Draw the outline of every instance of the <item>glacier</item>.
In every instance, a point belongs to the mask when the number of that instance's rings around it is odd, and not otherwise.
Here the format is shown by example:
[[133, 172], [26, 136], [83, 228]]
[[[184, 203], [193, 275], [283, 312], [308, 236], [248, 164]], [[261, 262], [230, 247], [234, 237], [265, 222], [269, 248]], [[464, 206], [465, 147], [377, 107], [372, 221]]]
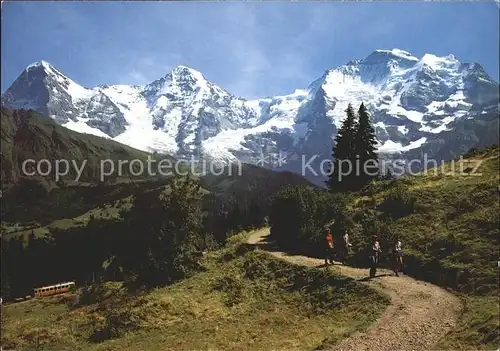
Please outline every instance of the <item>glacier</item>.
[[375, 50], [365, 58], [351, 61], [344, 65], [328, 70], [306, 88], [297, 89], [288, 95], [249, 100], [235, 96], [206, 78], [201, 72], [186, 66], [178, 66], [162, 77], [144, 86], [126, 85], [105, 85], [89, 88], [79, 85], [49, 63], [42, 61], [28, 65], [2, 96], [2, 103], [13, 108], [33, 109], [50, 116], [62, 125], [76, 131], [109, 138], [144, 151], [167, 153], [179, 157], [207, 157], [224, 162], [244, 161], [249, 162], [261, 155], [275, 155], [282, 151], [288, 155], [314, 154], [329, 155], [336, 132], [342, 123], [347, 105], [351, 102], [355, 108], [362, 102], [366, 105], [372, 117], [381, 153], [399, 154], [423, 147], [448, 133], [453, 132], [462, 121], [483, 114], [498, 102], [498, 85], [478, 63], [462, 63], [452, 55], [441, 57], [426, 53], [421, 59], [402, 49]]

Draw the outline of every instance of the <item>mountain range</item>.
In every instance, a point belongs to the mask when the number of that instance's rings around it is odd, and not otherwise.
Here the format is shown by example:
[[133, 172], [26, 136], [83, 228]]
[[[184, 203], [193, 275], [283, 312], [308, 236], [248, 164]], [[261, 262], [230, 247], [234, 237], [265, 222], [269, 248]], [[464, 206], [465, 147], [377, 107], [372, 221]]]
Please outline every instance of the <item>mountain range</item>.
[[[178, 66], [164, 76], [144, 86], [128, 85], [106, 85], [90, 88], [79, 85], [48, 62], [42, 61], [28, 65], [2, 96], [2, 104], [15, 109], [32, 109], [49, 116], [58, 123], [70, 129], [111, 139], [144, 151], [167, 153], [179, 158], [204, 157], [224, 162], [239, 161], [258, 164], [270, 168], [304, 173], [304, 161], [311, 160], [312, 169], [319, 171], [319, 162], [330, 157], [334, 137], [343, 120], [348, 102], [356, 107], [363, 101], [371, 114], [379, 145], [379, 152], [383, 157], [404, 158], [420, 157], [425, 152], [431, 157], [447, 160], [454, 158], [470, 149], [498, 142], [498, 110], [499, 86], [478, 63], [463, 63], [452, 55], [440, 57], [428, 53], [419, 58], [401, 49], [375, 50], [365, 58], [328, 70], [304, 89], [298, 89], [288, 95], [249, 100], [234, 95], [209, 80], [201, 73], [186, 66]], [[311, 178], [323, 178], [312, 174], [302, 174]]]

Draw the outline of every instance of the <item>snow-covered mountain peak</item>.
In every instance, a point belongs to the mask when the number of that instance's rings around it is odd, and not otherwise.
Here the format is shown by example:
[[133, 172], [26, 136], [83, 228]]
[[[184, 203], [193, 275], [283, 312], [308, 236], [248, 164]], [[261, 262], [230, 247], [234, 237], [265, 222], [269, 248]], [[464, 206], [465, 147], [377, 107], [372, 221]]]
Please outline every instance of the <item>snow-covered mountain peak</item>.
[[380, 59], [384, 58], [385, 59], [394, 59], [414, 61], [414, 62], [418, 61], [418, 58], [414, 56], [410, 53], [404, 50], [399, 49], [397, 48], [396, 48], [388, 50], [384, 49], [376, 50], [365, 59], [365, 61], [369, 61], [371, 57], [371, 59], [376, 59], [374, 58]]
[[190, 67], [185, 65], [179, 65], [175, 67], [168, 73], [175, 75], [185, 76], [186, 75], [190, 76], [195, 77], [198, 79], [204, 79], [204, 78], [201, 72]]
[[33, 63], [27, 66], [19, 78], [23, 78], [31, 86], [34, 81], [40, 81], [47, 86], [50, 86], [52, 94], [57, 90], [62, 89], [66, 93], [74, 100], [90, 97], [96, 93], [91, 90], [93, 89], [88, 89], [76, 83], [47, 61], [42, 60]]
[[54, 67], [49, 63], [46, 61], [42, 60], [40, 61], [34, 62], [28, 65], [25, 69], [27, 71], [32, 70], [38, 68], [50, 69]]
[[202, 74], [202, 73], [196, 70], [190, 68], [186, 66], [178, 66], [172, 70], [168, 76], [171, 80], [171, 85], [177, 85], [180, 89], [193, 91], [198, 90], [208, 90], [209, 83]]
[[50, 116], [67, 128], [110, 138], [139, 149], [171, 153], [181, 157], [202, 155], [226, 161], [240, 160], [247, 163], [262, 155], [273, 157], [283, 152], [298, 159], [303, 155], [325, 155], [330, 158], [331, 141], [344, 118], [347, 105], [352, 102], [354, 109], [363, 101], [370, 112], [382, 152], [405, 152], [441, 140], [443, 133], [449, 133], [459, 124], [495, 107], [498, 100], [498, 84], [489, 77], [480, 64], [462, 63], [452, 55], [440, 57], [428, 53], [419, 58], [402, 49], [374, 50], [363, 59], [350, 60], [347, 64], [327, 70], [306, 89], [297, 89], [291, 94], [248, 100], [234, 96], [221, 87], [205, 78], [201, 72], [185, 65], [174, 67], [162, 77], [144, 86], [120, 85], [103, 85], [90, 89], [80, 86], [47, 62], [39, 61], [28, 66], [2, 96], [2, 102], [13, 108], [32, 108]]
[[206, 79], [201, 72], [184, 65], [180, 65], [174, 68], [163, 77], [145, 86], [143, 90], [143, 95], [147, 98], [150, 103], [154, 103], [160, 96], [176, 96], [176, 99], [184, 99], [190, 97], [198, 96], [199, 99], [204, 95], [210, 94], [214, 92], [224, 95], [230, 95], [219, 87]]
[[74, 82], [48, 62], [42, 60], [29, 65], [22, 71], [20, 75], [8, 89], [2, 97], [2, 102], [13, 108], [18, 108], [33, 109], [55, 118], [59, 122], [65, 122], [71, 119], [75, 120], [77, 118], [76, 114], [79, 107], [76, 106], [83, 100], [91, 98], [96, 92], [90, 89], [87, 89]]
[[62, 82], [72, 81], [63, 73], [47, 61], [42, 60], [33, 63], [27, 66], [21, 75], [26, 74], [32, 79], [46, 79], [47, 75], [51, 77], [57, 81]]
[[166, 77], [167, 77], [173, 80], [181, 80], [188, 81], [188, 80], [196, 82], [205, 82], [207, 81], [200, 71], [198, 71], [187, 66], [182, 65], [178, 65], [180, 66], [177, 66], [168, 73], [167, 73]]
[[367, 84], [378, 85], [384, 84], [387, 80], [387, 78], [399, 71], [406, 70], [414, 66], [420, 60], [406, 51], [399, 49], [392, 49], [390, 50], [376, 50], [362, 60], [356, 60], [350, 61], [346, 64], [330, 71], [340, 72], [343, 75], [353, 77]]
[[446, 69], [457, 70], [460, 65], [460, 61], [457, 60], [454, 55], [449, 55], [441, 57], [431, 54], [427, 53], [420, 59], [418, 64], [422, 65], [426, 65], [432, 68], [437, 70], [442, 69]]

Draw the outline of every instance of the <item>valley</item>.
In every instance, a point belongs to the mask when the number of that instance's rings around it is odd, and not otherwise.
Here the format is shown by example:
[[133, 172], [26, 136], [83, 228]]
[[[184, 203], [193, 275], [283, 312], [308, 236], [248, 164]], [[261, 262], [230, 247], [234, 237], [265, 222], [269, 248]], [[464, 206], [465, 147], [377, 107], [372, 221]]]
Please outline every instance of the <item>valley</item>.
[[270, 1], [50, 2], [2, 1], [2, 81], [0, 131], [0, 311], [1, 323], [0, 350], [357, 350], [390, 351], [431, 350], [498, 350], [500, 343], [500, 112], [498, 2], [352, 2]]
[[[206, 253], [199, 262], [201, 270], [164, 287], [132, 291], [127, 281], [116, 280], [104, 269], [94, 284], [85, 272], [78, 280], [80, 285], [75, 294], [4, 304], [2, 314], [4, 329], [3, 345], [24, 349], [36, 345], [43, 348], [74, 349], [142, 349], [165, 343], [177, 349], [241, 347], [258, 350], [272, 345], [277, 348], [330, 348], [351, 349], [355, 346], [381, 349], [406, 348], [403, 343], [450, 349], [489, 348], [498, 342], [498, 285], [495, 262], [498, 233], [498, 203], [495, 199], [498, 181], [499, 151], [497, 146], [471, 152], [464, 159], [480, 161], [479, 175], [451, 175], [448, 163], [439, 173], [376, 182], [358, 194], [350, 197], [333, 215], [337, 223], [350, 223], [353, 252], [347, 265], [336, 265], [325, 269], [312, 241], [300, 242], [291, 231], [285, 246], [280, 239], [279, 213], [271, 209], [271, 237], [267, 228], [238, 235], [224, 235], [218, 246], [204, 245]], [[437, 285], [433, 285], [408, 277], [393, 277], [390, 270], [381, 269], [377, 278], [367, 281], [363, 250], [370, 233], [379, 233], [384, 248], [395, 234], [404, 241], [408, 275]], [[111, 240], [92, 221], [103, 219], [108, 232], [124, 213], [113, 205], [119, 204], [122, 210], [137, 206], [133, 195], [74, 217], [75, 222], [94, 215], [91, 221], [78, 223], [82, 237], [91, 243]], [[213, 177], [204, 181], [204, 187], [224, 196], [235, 196], [237, 188], [247, 194], [250, 184], [263, 186], [258, 173], [267, 178], [267, 170], [256, 168], [254, 173], [246, 173], [244, 180]], [[69, 225], [60, 233], [51, 228], [41, 236], [78, 237], [76, 229]], [[303, 216], [291, 218], [286, 214], [289, 225], [301, 227], [296, 221]], [[307, 183], [295, 187], [323, 191]], [[291, 331], [295, 333], [284, 339], [273, 336]], [[436, 226], [440, 218], [447, 218], [446, 227]], [[204, 338], [190, 338], [191, 333], [202, 333]], [[391, 267], [387, 255], [381, 267]], [[409, 198], [398, 197], [403, 187]], [[225, 222], [233, 232], [239, 230], [229, 222]], [[407, 319], [407, 312], [419, 318]], [[33, 246], [33, 239], [28, 236], [27, 243]], [[301, 205], [307, 207], [312, 197]], [[268, 257], [267, 250], [278, 258]], [[286, 193], [286, 187], [275, 194]], [[284, 176], [274, 172], [278, 180]], [[96, 257], [106, 258], [94, 251]], [[242, 328], [235, 328], [235, 320]], [[92, 236], [88, 230], [97, 230]]]

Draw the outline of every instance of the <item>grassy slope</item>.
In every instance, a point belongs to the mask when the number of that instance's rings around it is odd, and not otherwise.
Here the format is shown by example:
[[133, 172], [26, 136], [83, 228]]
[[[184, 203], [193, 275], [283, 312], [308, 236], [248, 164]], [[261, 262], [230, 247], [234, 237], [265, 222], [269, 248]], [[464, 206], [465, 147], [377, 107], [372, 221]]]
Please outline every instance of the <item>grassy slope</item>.
[[120, 219], [120, 211], [130, 209], [131, 206], [132, 196], [128, 196], [120, 200], [97, 207], [93, 208], [82, 214], [73, 218], [67, 218], [55, 220], [47, 225], [41, 226], [38, 224], [31, 224], [27, 227], [24, 227], [22, 223], [2, 223], [2, 227], [6, 232], [1, 236], [7, 240], [13, 237], [23, 237], [25, 241], [32, 231], [36, 237], [39, 237], [47, 235], [51, 229], [69, 229], [69, 228], [85, 226], [92, 217], [103, 219]]
[[[88, 204], [88, 206], [83, 206], [75, 217], [57, 219], [45, 225], [43, 225], [35, 221], [25, 223], [21, 222], [12, 222], [2, 221], [1, 225], [2, 233], [2, 238], [8, 240], [14, 237], [22, 237], [26, 241], [32, 230], [36, 237], [47, 235], [51, 229], [55, 228], [60, 229], [69, 229], [69, 228], [86, 226], [91, 218], [102, 219], [120, 219], [121, 211], [127, 211], [131, 208], [132, 202], [135, 196], [135, 193], [159, 188], [160, 187], [167, 189], [168, 185], [160, 185], [155, 182], [143, 182], [142, 186], [134, 189], [127, 185], [121, 188], [121, 185], [107, 186], [102, 191], [102, 198], [99, 204]], [[116, 198], [117, 194], [119, 199], [113, 200], [108, 200], [111, 198]], [[77, 194], [74, 200], [80, 200]], [[64, 192], [65, 188], [60, 190]]]
[[59, 297], [36, 299], [4, 306], [2, 316], [4, 347], [21, 349], [40, 344], [43, 349], [119, 349], [136, 350], [155, 349], [159, 346], [176, 350], [201, 349], [313, 349], [325, 343], [331, 344], [349, 334], [367, 327], [379, 316], [388, 302], [387, 298], [352, 280], [338, 277], [329, 272], [294, 266], [261, 253], [242, 243], [244, 236], [233, 237], [226, 248], [208, 254], [203, 260], [205, 271], [172, 286], [129, 297], [119, 283], [109, 283], [80, 298], [81, 305], [73, 305], [75, 299]]
[[[498, 346], [500, 341], [498, 287], [498, 258], [500, 213], [499, 194], [499, 147], [495, 146], [468, 156], [462, 169], [473, 168], [477, 160], [481, 161], [480, 176], [468, 174], [443, 175], [442, 171], [435, 175], [432, 169], [427, 174], [398, 180], [394, 182], [388, 181], [374, 184], [363, 197], [356, 199], [352, 209], [359, 225], [362, 217], [372, 213], [377, 219], [382, 236], [399, 236], [403, 242], [409, 274], [452, 289], [460, 293], [465, 303], [465, 310], [458, 327], [442, 339], [441, 346], [454, 349], [483, 347], [491, 349]], [[390, 211], [401, 210], [408, 207], [407, 212], [400, 218], [388, 216]], [[404, 199], [394, 196], [395, 188], [400, 185]], [[446, 164], [444, 171], [450, 173], [452, 164]], [[455, 169], [460, 171], [460, 165], [456, 162]], [[366, 244], [360, 242], [358, 249]]]

